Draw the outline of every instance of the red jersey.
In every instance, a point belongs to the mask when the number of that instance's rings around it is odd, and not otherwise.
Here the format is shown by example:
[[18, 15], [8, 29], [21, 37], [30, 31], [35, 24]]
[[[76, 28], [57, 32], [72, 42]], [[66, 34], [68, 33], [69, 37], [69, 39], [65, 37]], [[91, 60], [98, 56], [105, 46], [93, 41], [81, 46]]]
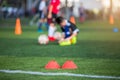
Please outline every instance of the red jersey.
[[59, 12], [60, 6], [60, 0], [51, 0], [50, 5], [54, 6], [53, 7], [52, 12], [56, 14]]

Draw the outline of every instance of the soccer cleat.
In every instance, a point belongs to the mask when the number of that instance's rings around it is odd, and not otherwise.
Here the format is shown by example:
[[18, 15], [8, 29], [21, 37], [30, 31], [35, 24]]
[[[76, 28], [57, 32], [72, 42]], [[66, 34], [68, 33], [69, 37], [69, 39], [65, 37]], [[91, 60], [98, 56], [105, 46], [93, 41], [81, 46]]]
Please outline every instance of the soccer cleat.
[[58, 44], [61, 46], [67, 46], [71, 45], [71, 41], [64, 41]]
[[53, 37], [47, 37], [50, 39], [48, 40], [54, 42], [56, 39]]
[[78, 38], [74, 37], [70, 40], [61, 42], [61, 43], [58, 44], [61, 46], [66, 46], [74, 44], [76, 44], [77, 40], [77, 39]]
[[76, 44], [77, 42], [77, 38], [75, 37], [74, 36], [71, 40], [71, 44]]
[[40, 31], [40, 33], [44, 31], [42, 30], [38, 30], [39, 33]]

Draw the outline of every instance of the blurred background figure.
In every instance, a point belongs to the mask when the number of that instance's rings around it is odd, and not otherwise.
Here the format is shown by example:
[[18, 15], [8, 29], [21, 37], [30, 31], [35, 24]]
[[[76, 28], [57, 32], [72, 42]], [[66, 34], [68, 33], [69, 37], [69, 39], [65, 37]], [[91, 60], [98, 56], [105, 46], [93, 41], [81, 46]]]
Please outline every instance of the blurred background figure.
[[85, 20], [85, 10], [83, 6], [83, 3], [80, 3], [79, 12], [79, 20], [82, 24]]
[[55, 41], [54, 34], [56, 30], [55, 21], [56, 18], [60, 10], [60, 0], [51, 0], [51, 1], [48, 8], [48, 17], [47, 15], [49, 27], [48, 32], [48, 36], [50, 41]]
[[[63, 16], [67, 18], [68, 20], [70, 16], [73, 15], [76, 19], [81, 17], [81, 20], [79, 18], [79, 21], [90, 20], [97, 20], [95, 19], [102, 20], [100, 19], [108, 20], [108, 19], [111, 13], [115, 19], [120, 19], [120, 0], [115, 0], [111, 2], [111, 0], [89, 0], [91, 1], [87, 0], [60, 0], [62, 7], [61, 5], [62, 9], [61, 16]], [[36, 25], [38, 26], [39, 13], [38, 14], [40, 2], [43, 0], [0, 0], [0, 18], [5, 19], [10, 18], [8, 19], [12, 18], [16, 18], [16, 16], [18, 16], [24, 18], [31, 18], [29, 19], [30, 25]], [[52, 0], [47, 0], [47, 3], [51, 1]], [[83, 5], [84, 3], [84, 7]], [[48, 4], [47, 5], [48, 7]]]
[[8, 7], [8, 11], [7, 18], [10, 17], [12, 17], [13, 9], [13, 7]]
[[[31, 9], [31, 16], [33, 17], [30, 21], [30, 25], [33, 26], [31, 25], [37, 24], [38, 25], [39, 20], [38, 22], [39, 17], [38, 8], [41, 1], [42, 0], [37, 0], [33, 2]], [[31, 1], [31, 3], [32, 3], [32, 2]]]
[[18, 9], [17, 15], [20, 17], [24, 17], [25, 11], [23, 7], [21, 5]]
[[0, 11], [1, 11], [0, 15], [2, 15], [1, 19], [2, 18], [6, 19], [9, 18], [13, 18], [20, 17], [24, 17], [25, 13], [25, 7], [23, 3], [22, 4], [22, 0], [21, 2], [19, 1], [6, 0], [2, 0], [2, 2], [0, 6]]
[[4, 4], [1, 9], [3, 10], [1, 10], [3, 14], [3, 18], [6, 19], [8, 13], [7, 8]]
[[46, 0], [41, 0], [40, 4], [39, 5], [39, 17], [38, 28], [38, 32], [43, 32], [42, 28], [41, 28], [45, 22], [46, 26], [47, 26], [46, 16], [47, 14], [47, 5]]
[[13, 9], [13, 16], [16, 17], [17, 17], [18, 8], [14, 6]]
[[72, 7], [71, 5], [69, 9], [70, 15], [71, 16], [69, 17], [74, 16], [74, 12], [73, 14], [74, 8], [74, 3], [72, 3]]

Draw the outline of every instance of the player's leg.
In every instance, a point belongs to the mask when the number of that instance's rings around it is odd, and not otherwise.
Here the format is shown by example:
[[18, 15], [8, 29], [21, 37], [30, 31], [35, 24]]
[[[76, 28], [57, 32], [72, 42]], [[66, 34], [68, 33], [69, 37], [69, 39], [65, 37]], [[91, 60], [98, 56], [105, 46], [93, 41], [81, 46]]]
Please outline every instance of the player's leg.
[[55, 20], [55, 17], [56, 19], [57, 15], [52, 13], [52, 18], [50, 19], [48, 19], [49, 27], [48, 32], [49, 40], [51, 41], [55, 41], [54, 34], [56, 30], [55, 23], [54, 24]]
[[49, 26], [49, 24], [47, 22], [47, 18], [45, 16], [44, 20], [44, 24], [47, 30], [48, 30]]
[[49, 26], [48, 32], [48, 36], [50, 41], [55, 41], [54, 34], [55, 30], [56, 32], [56, 27], [53, 26], [55, 26], [54, 23], [51, 23]]
[[38, 18], [39, 17], [39, 13], [35, 14], [35, 15], [30, 22], [31, 27], [34, 23], [35, 25], [35, 22]]
[[40, 14], [39, 19], [40, 19], [38, 25], [38, 32], [42, 32], [42, 27], [41, 29], [43, 22], [43, 14], [41, 10], [39, 13]]
[[77, 42], [77, 37], [76, 36], [71, 39], [71, 44], [76, 44]]
[[38, 32], [43, 32], [42, 27], [43, 21], [44, 20], [40, 19], [38, 25]]

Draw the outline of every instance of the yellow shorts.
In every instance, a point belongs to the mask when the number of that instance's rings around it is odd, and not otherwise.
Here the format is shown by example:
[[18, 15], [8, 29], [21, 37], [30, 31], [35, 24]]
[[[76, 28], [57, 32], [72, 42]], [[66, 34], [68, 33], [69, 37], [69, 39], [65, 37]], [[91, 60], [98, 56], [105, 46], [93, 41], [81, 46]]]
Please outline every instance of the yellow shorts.
[[78, 38], [74, 37], [70, 40], [61, 42], [61, 43], [58, 44], [61, 46], [65, 46], [75, 44], [77, 43], [77, 39]]

